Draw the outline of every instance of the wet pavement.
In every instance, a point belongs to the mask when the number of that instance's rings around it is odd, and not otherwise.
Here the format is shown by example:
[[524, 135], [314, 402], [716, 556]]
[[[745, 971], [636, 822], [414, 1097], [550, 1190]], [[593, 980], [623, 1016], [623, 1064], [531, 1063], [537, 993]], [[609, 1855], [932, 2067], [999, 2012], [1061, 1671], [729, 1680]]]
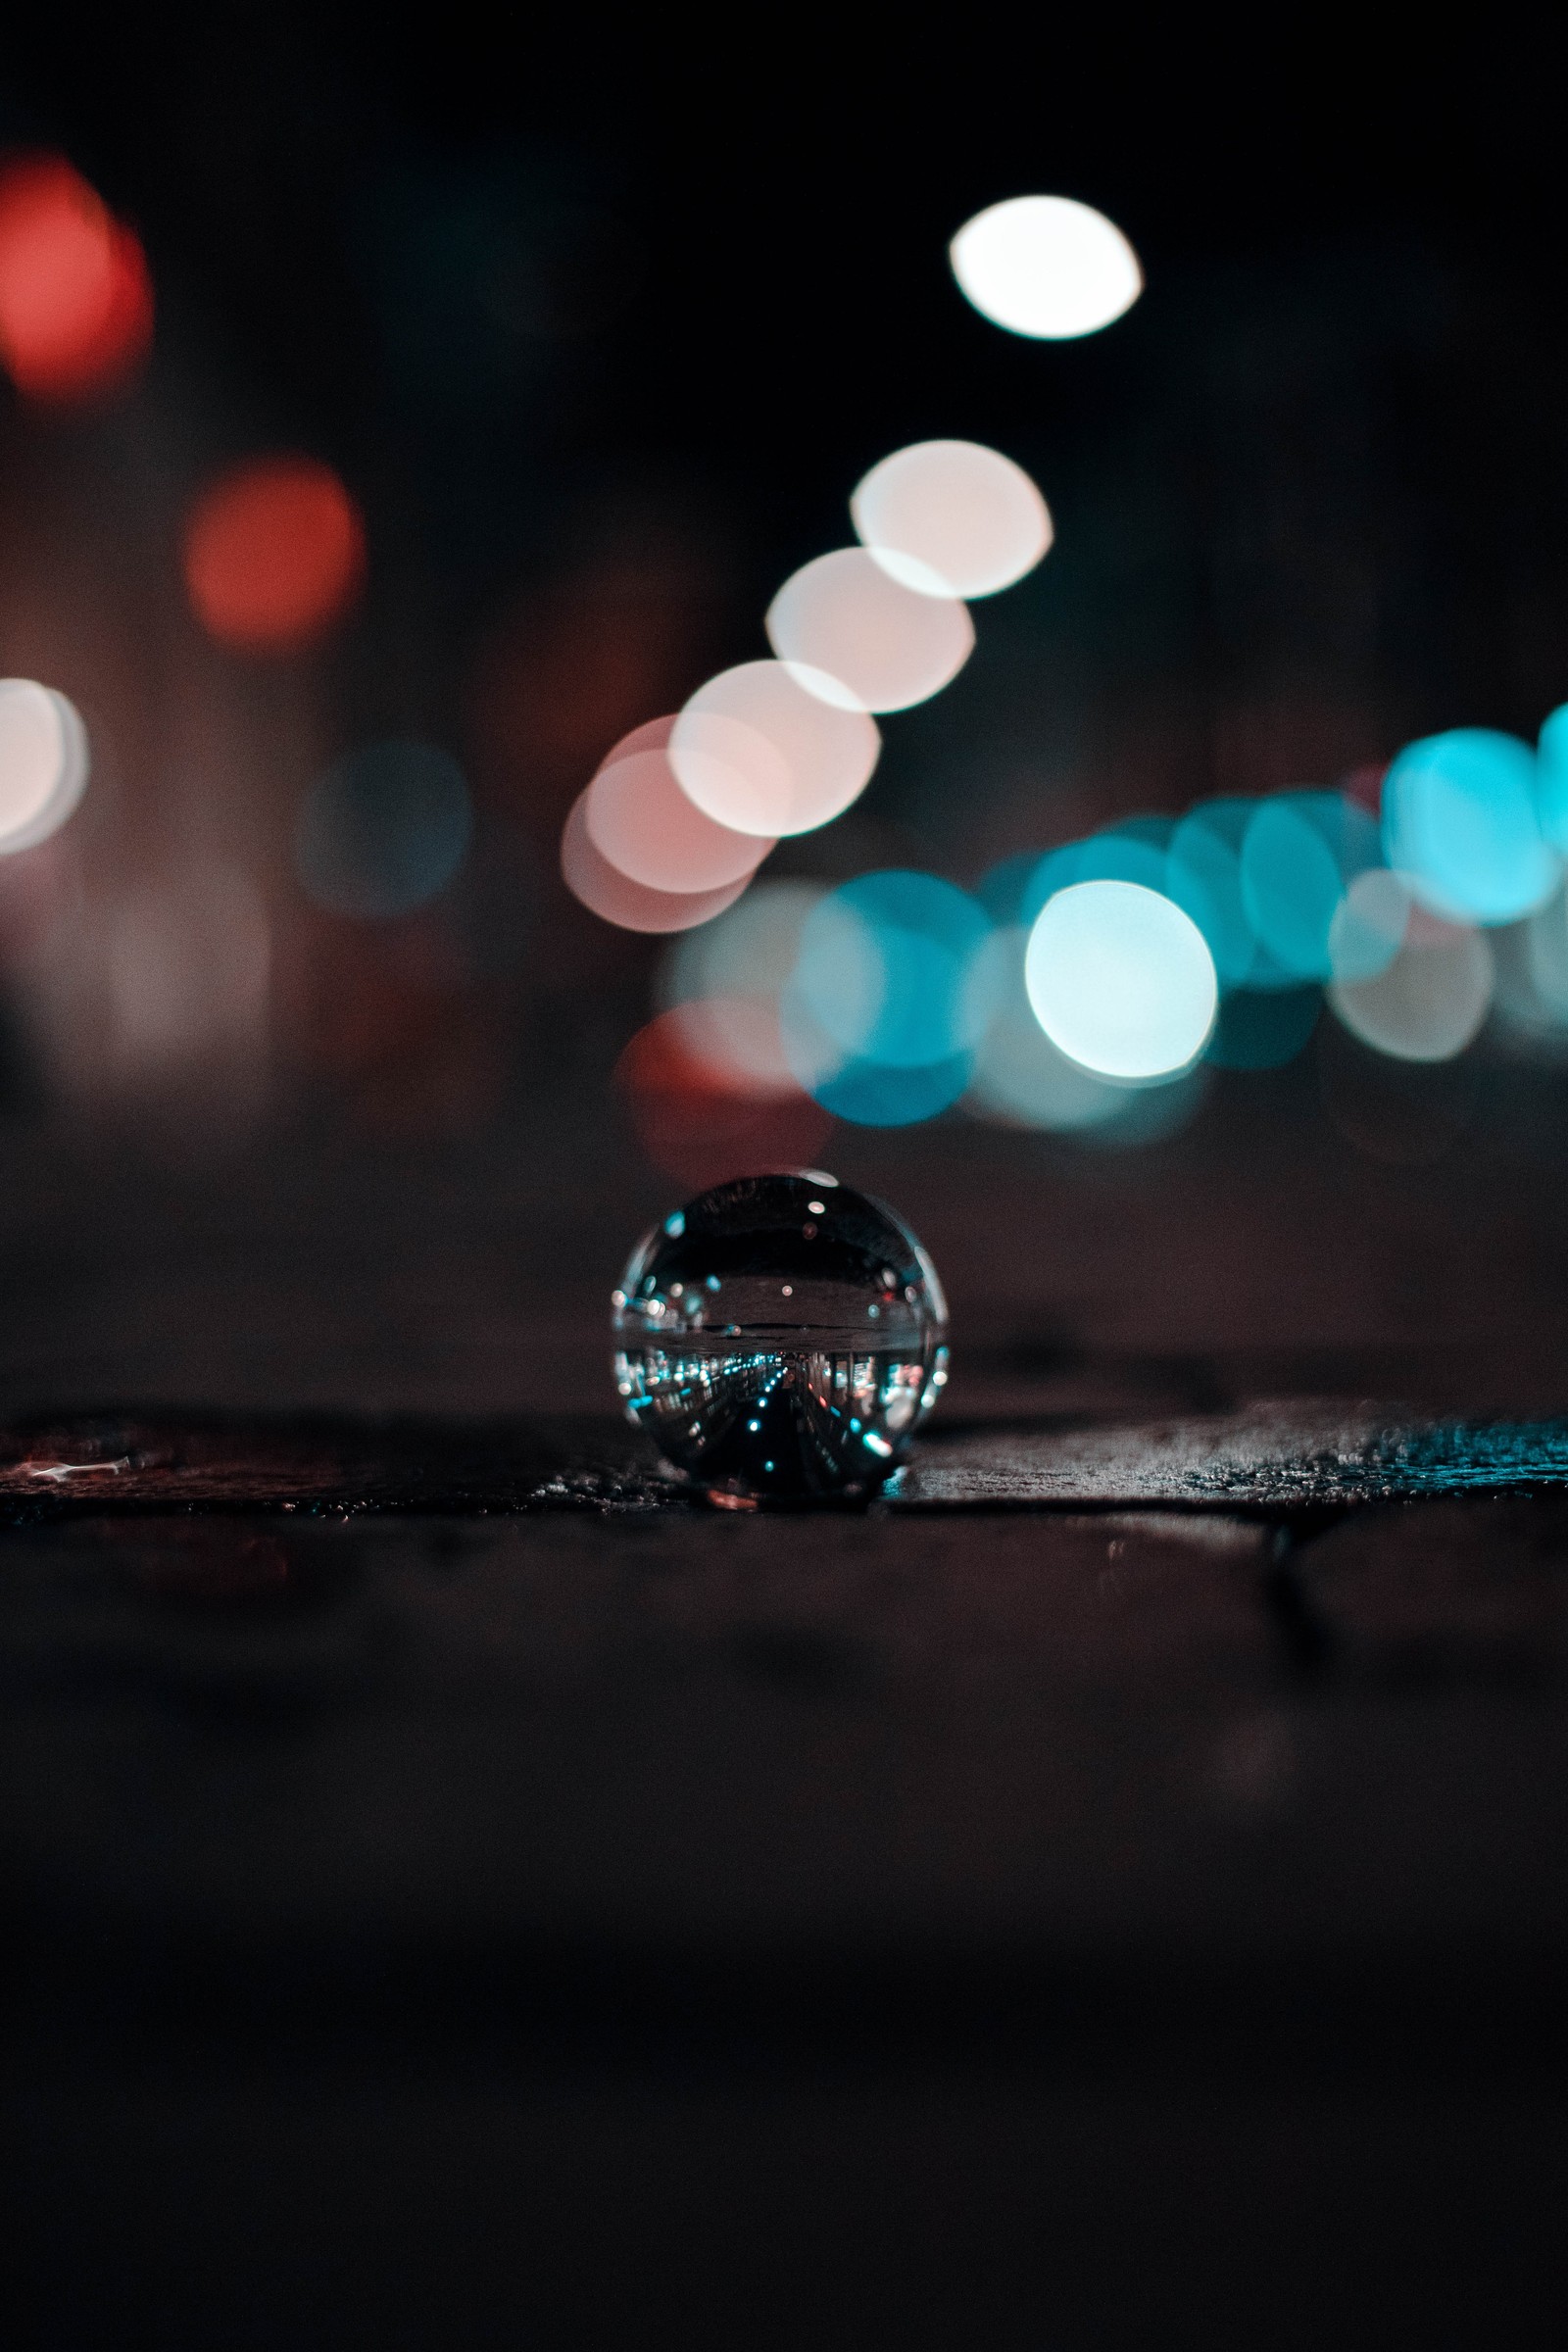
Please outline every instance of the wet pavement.
[[[1052, 1319], [1049, 1271], [1003, 1312], [993, 1257], [947, 1250], [956, 1338], [952, 1396], [886, 1495], [866, 1510], [714, 1512], [674, 1483], [609, 1407], [605, 1337], [527, 1222], [500, 1288], [502, 1215], [476, 1181], [440, 1247], [447, 1303], [426, 1253], [393, 1249], [352, 1300], [303, 1211], [247, 1229], [260, 1268], [317, 1251], [318, 1301], [217, 1279], [212, 1226], [172, 1183], [121, 1202], [103, 1179], [124, 1251], [91, 1346], [24, 1301], [11, 1321], [0, 1464], [0, 1872], [9, 2032], [6, 2184], [25, 2291], [67, 2344], [637, 2342], [653, 2302], [698, 2342], [1146, 2345], [1197, 2298], [1205, 2343], [1547, 2343], [1561, 2314], [1568, 1871], [1568, 1435], [1549, 1262], [1446, 1300], [1432, 1332], [1397, 1328], [1396, 1263], [1359, 1323], [1366, 1262], [1329, 1282], [1316, 1321], [1249, 1322], [1247, 1277], [1204, 1326], [1179, 1302]], [[134, 1309], [159, 1270], [205, 1313], [150, 1336]], [[1179, 1229], [1181, 1163], [1138, 1213]], [[613, 1267], [637, 1205], [609, 1201], [602, 1256]], [[452, 1336], [488, 1332], [492, 1382]]]

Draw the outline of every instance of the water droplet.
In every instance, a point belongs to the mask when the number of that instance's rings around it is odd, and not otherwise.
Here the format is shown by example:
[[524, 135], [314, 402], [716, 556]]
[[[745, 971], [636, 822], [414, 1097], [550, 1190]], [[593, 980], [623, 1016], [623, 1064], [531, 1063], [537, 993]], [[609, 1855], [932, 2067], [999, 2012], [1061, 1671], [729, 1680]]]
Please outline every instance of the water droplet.
[[[813, 1172], [753, 1177], [715, 1188], [671, 1216], [640, 1246], [622, 1280], [614, 1312], [615, 1375], [631, 1415], [674, 1465], [717, 1499], [764, 1495], [796, 1500], [873, 1492], [900, 1461], [915, 1429], [937, 1397], [945, 1360], [946, 1307], [938, 1281], [910, 1232], [883, 1206]], [[723, 1285], [728, 1321], [721, 1330], [696, 1324], [698, 1295]], [[780, 1299], [790, 1299], [788, 1322], [779, 1320]], [[806, 1207], [819, 1222], [803, 1227]]]

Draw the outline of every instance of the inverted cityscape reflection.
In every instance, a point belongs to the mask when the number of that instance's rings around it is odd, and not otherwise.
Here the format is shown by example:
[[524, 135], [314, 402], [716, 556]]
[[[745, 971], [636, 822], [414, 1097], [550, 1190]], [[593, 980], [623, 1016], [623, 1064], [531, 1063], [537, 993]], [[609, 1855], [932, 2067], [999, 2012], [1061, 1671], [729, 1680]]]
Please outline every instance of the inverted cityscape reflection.
[[868, 1500], [895, 1467], [946, 1383], [947, 1307], [940, 1281], [913, 1235], [883, 1205], [814, 1170], [767, 1174], [715, 1187], [665, 1219], [635, 1250], [612, 1300], [615, 1379], [628, 1418], [647, 1432], [675, 1469], [718, 1502]]

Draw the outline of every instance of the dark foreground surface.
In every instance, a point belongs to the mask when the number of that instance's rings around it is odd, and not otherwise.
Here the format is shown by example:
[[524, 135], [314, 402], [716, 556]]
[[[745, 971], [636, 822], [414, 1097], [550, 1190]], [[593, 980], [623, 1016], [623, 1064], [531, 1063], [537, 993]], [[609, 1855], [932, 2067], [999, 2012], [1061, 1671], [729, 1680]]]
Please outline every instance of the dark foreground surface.
[[[979, 1171], [1031, 1253], [964, 1238], [975, 1147], [934, 1140], [900, 1194], [951, 1279], [959, 1345], [951, 1409], [889, 1497], [867, 1513], [718, 1515], [674, 1493], [605, 1407], [598, 1301], [644, 1207], [632, 1183], [584, 1206], [549, 1171], [431, 1197], [393, 1172], [323, 1179], [296, 1214], [275, 1170], [246, 1210], [195, 1184], [68, 1171], [93, 1239], [60, 1221], [58, 1165], [18, 1172], [7, 1243], [18, 1301], [0, 1369], [0, 1854], [3, 1858], [8, 2343], [161, 2347], [712, 2344], [768, 2346], [1555, 2345], [1568, 2290], [1568, 1551], [1552, 1177], [1413, 1197], [1348, 1222], [1297, 1170], [1250, 1243], [1196, 1154], [1141, 1195], [1064, 1186], [1039, 1207], [1036, 1169]], [[1469, 1234], [1436, 1296], [1442, 1232]], [[399, 1201], [419, 1199], [432, 1230], [398, 1231]]]

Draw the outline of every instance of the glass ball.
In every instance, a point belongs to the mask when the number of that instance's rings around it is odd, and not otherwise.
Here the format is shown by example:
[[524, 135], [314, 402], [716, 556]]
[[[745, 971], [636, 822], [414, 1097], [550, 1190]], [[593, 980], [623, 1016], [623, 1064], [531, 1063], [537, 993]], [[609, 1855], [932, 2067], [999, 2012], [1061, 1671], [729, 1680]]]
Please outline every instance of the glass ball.
[[667, 1217], [639, 1244], [613, 1296], [614, 1375], [629, 1419], [649, 1434], [668, 1461], [718, 1502], [869, 1498], [900, 1462], [917, 1426], [933, 1406], [947, 1378], [947, 1307], [938, 1276], [911, 1231], [889, 1208], [814, 1170], [750, 1176], [711, 1189]]

